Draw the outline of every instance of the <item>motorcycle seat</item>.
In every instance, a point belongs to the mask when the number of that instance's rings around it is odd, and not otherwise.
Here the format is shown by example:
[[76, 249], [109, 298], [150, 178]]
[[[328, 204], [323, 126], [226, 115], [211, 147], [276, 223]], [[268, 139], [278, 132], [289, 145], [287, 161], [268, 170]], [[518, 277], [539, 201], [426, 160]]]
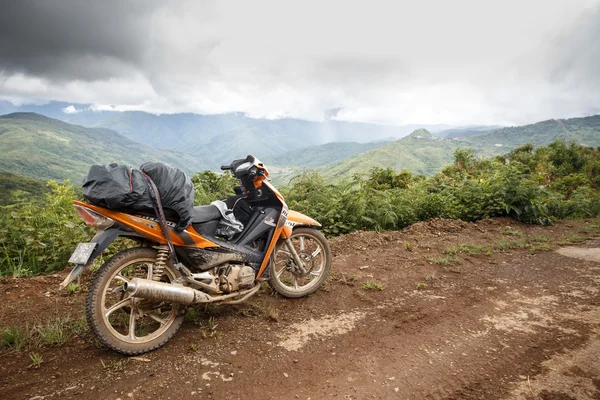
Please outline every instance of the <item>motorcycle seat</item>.
[[194, 206], [194, 216], [192, 220], [192, 224], [202, 223], [214, 220], [221, 218], [221, 214], [219, 210], [216, 206], [212, 205], [207, 205], [203, 206]]

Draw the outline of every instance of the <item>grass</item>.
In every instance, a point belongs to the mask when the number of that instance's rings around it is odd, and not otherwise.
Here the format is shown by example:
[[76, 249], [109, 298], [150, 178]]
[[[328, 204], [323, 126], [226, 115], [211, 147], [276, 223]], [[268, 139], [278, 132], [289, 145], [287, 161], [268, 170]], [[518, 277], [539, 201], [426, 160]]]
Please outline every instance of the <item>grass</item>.
[[405, 246], [407, 251], [413, 251], [414, 247], [413, 245], [408, 242], [405, 242]]
[[80, 291], [81, 289], [80, 284], [75, 282], [71, 282], [66, 288], [66, 291], [67, 295], [72, 295]]
[[428, 284], [421, 282], [417, 282], [415, 285], [417, 290], [424, 290], [428, 288]]
[[597, 233], [598, 230], [600, 230], [600, 224], [598, 223], [591, 223], [583, 226], [579, 229], [579, 233], [590, 234]]
[[280, 314], [279, 309], [273, 306], [260, 302], [250, 302], [239, 312], [244, 316], [248, 317], [255, 316], [263, 316], [274, 322], [279, 322], [280, 318]]
[[552, 246], [546, 243], [539, 243], [532, 245], [529, 250], [532, 255], [542, 252], [554, 250]]
[[546, 243], [552, 239], [548, 236], [542, 235], [530, 235], [524, 236], [522, 231], [515, 230], [505, 230], [501, 234], [517, 237], [510, 239], [503, 237], [497, 242], [491, 245], [460, 244], [447, 248], [442, 252], [448, 256], [429, 259], [434, 263], [442, 265], [449, 265], [457, 262], [456, 256], [460, 254], [465, 254], [472, 256], [483, 254], [489, 257], [496, 251], [504, 252], [515, 249], [520, 249], [529, 248], [532, 255], [544, 251], [552, 250], [551, 246]]
[[29, 355], [29, 357], [32, 362], [33, 363], [29, 366], [35, 368], [39, 368], [43, 360], [42, 356], [38, 353], [32, 352]]
[[454, 263], [458, 263], [458, 261], [455, 256], [451, 255], [446, 257], [442, 257], [430, 258], [429, 260], [434, 263], [436, 264], [443, 265], [449, 265]]
[[543, 235], [528, 235], [527, 238], [528, 242], [531, 243], [542, 243], [547, 242], [551, 240], [551, 237]]
[[511, 240], [503, 239], [498, 242], [492, 246], [492, 249], [498, 251], [503, 251], [501, 252], [508, 251], [514, 249], [519, 249], [526, 248], [530, 246], [527, 240], [522, 239]]
[[515, 230], [507, 229], [503, 231], [502, 234], [509, 236], [523, 236], [523, 232], [519, 230]]
[[3, 330], [1, 335], [2, 343], [1, 342], [2, 347], [9, 347], [17, 351], [19, 351], [28, 343], [29, 331], [28, 329], [23, 330], [13, 326]]
[[218, 333], [216, 329], [218, 325], [215, 321], [215, 317], [211, 315], [205, 323], [200, 320], [201, 315], [200, 311], [196, 308], [189, 308], [186, 312], [184, 317], [184, 321], [198, 325], [200, 329], [200, 333], [203, 338], [212, 338], [217, 337]]
[[443, 253], [451, 256], [455, 256], [460, 253], [464, 253], [472, 256], [480, 254], [484, 251], [484, 247], [482, 246], [471, 244], [462, 244], [448, 248], [443, 251]]
[[125, 369], [125, 365], [129, 362], [129, 359], [109, 360], [111, 361], [109, 361], [105, 363], [102, 359], [100, 360], [103, 370], [110, 372], [120, 372], [124, 370]]
[[358, 279], [357, 275], [352, 275], [348, 276], [344, 275], [346, 274], [340, 273], [340, 275], [330, 274], [328, 280], [350, 286], [354, 286], [354, 285]]
[[206, 323], [207, 324], [201, 323], [200, 324], [201, 334], [203, 338], [216, 338], [218, 335], [217, 327], [218, 325], [215, 321], [214, 317], [210, 317]]
[[190, 308], [188, 309], [187, 309], [185, 314], [184, 317], [184, 321], [188, 323], [196, 323], [199, 321], [200, 315], [198, 309], [194, 308]]
[[89, 329], [84, 318], [74, 319], [70, 317], [56, 317], [45, 322], [36, 324], [32, 326], [28, 324], [23, 328], [19, 328], [14, 326], [4, 329], [1, 334], [2, 343], [2, 347], [7, 347], [17, 351], [24, 349], [33, 349], [42, 348], [48, 346], [59, 346], [63, 345], [74, 336], [83, 334]]
[[563, 238], [564, 239], [555, 243], [560, 246], [579, 244], [582, 243], [588, 239], [586, 237], [572, 234], [568, 234]]
[[381, 291], [385, 290], [386, 286], [386, 285], [381, 282], [377, 281], [373, 281], [369, 280], [364, 283], [363, 282], [362, 289], [366, 290]]

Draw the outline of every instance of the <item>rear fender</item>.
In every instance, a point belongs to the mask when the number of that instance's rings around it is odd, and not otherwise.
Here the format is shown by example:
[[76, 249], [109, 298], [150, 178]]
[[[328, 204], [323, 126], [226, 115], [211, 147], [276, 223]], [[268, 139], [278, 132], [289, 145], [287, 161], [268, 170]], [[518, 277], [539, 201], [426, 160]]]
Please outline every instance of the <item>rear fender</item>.
[[63, 289], [76, 279], [81, 273], [93, 263], [94, 259], [98, 257], [119, 235], [126, 233], [118, 229], [110, 229], [106, 230], [99, 230], [96, 234], [89, 242], [97, 244], [89, 259], [87, 264], [77, 264], [65, 279], [60, 285], [60, 289]]
[[287, 219], [285, 225], [281, 234], [281, 237], [285, 239], [290, 237], [292, 233], [294, 227], [301, 226], [308, 226], [313, 227], [320, 228], [322, 225], [314, 219], [303, 214], [292, 210], [288, 210]]

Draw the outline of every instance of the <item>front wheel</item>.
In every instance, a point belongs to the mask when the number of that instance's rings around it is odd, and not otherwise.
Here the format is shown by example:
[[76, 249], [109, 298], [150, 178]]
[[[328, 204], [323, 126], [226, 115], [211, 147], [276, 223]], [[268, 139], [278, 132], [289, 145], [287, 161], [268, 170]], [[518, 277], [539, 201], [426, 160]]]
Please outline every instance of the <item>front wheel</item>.
[[290, 239], [293, 246], [304, 265], [307, 273], [302, 273], [296, 264], [292, 255], [283, 241], [279, 242], [271, 258], [271, 270], [269, 282], [272, 288], [284, 297], [293, 298], [303, 297], [316, 291], [326, 279], [331, 265], [331, 251], [327, 240], [321, 232], [315, 229], [302, 227], [294, 229]]
[[184, 318], [179, 312], [180, 305], [171, 303], [153, 301], [130, 296], [124, 289], [124, 284], [129, 282], [134, 278], [154, 279], [167, 283], [174, 281], [180, 275], [168, 262], [161, 273], [153, 270], [156, 262], [157, 251], [151, 248], [132, 248], [119, 253], [110, 258], [97, 272], [90, 284], [86, 302], [86, 315], [89, 326], [103, 344], [116, 351], [128, 355], [136, 355], [156, 349], [167, 342], [181, 326]]

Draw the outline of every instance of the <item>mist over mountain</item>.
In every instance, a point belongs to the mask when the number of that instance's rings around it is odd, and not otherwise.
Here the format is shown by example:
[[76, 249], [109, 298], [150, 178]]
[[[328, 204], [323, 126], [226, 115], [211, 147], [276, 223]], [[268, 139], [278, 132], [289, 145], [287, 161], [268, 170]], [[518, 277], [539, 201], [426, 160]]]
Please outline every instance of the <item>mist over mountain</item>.
[[255, 154], [264, 159], [271, 159], [289, 151], [332, 142], [355, 142], [362, 143], [403, 137], [418, 128], [424, 127], [434, 132], [441, 131], [451, 127], [447, 125], [404, 125], [400, 126], [331, 120], [313, 121], [287, 118], [277, 119], [260, 119], [248, 117], [242, 113], [207, 115], [188, 113], [157, 115], [140, 111], [121, 111], [99, 110], [88, 104], [72, 104], [61, 102], [53, 102], [43, 105], [27, 105], [15, 106], [8, 102], [0, 102], [0, 107], [9, 112], [34, 112], [70, 123], [87, 127], [106, 128], [114, 130], [134, 141], [158, 148], [194, 154], [214, 168], [232, 159], [244, 156], [250, 153]]

